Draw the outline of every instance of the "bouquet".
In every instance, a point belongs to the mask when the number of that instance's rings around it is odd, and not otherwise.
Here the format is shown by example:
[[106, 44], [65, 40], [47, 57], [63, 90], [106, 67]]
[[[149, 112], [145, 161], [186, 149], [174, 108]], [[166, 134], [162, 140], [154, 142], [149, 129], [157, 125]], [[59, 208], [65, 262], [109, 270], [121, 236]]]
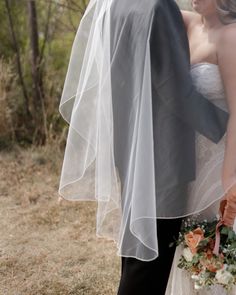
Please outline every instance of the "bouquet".
[[195, 289], [201, 289], [212, 286], [217, 284], [222, 285], [224, 289], [229, 290], [236, 284], [236, 234], [232, 228], [219, 223], [219, 220], [215, 219], [209, 222], [206, 220], [200, 222], [195, 218], [191, 219], [186, 219], [183, 223], [183, 225], [177, 241], [177, 245], [183, 245], [183, 251], [178, 266], [179, 268], [184, 269], [190, 274], [193, 281]]

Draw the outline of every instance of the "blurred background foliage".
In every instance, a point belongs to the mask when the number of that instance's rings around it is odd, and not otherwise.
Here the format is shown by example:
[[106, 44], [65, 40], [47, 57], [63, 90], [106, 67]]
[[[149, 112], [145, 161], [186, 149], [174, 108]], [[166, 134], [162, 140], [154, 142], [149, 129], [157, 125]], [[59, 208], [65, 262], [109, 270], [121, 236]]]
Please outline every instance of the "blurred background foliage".
[[46, 144], [57, 137], [66, 134], [63, 131], [66, 127], [58, 112], [58, 107], [69, 59], [72, 43], [81, 18], [85, 10], [88, 0], [2, 0], [0, 3], [0, 56], [0, 149], [8, 148], [15, 143], [25, 146], [33, 144], [39, 145]]
[[[61, 94], [69, 59], [72, 43], [81, 18], [85, 10], [89, 0], [0, 0], [0, 57], [0, 150], [9, 148], [16, 143], [21, 146], [38, 145], [44, 145], [54, 140], [58, 140], [60, 144], [64, 144], [66, 135], [67, 127], [61, 118], [58, 109]], [[190, 0], [180, 0], [179, 3], [184, 7], [189, 7]]]

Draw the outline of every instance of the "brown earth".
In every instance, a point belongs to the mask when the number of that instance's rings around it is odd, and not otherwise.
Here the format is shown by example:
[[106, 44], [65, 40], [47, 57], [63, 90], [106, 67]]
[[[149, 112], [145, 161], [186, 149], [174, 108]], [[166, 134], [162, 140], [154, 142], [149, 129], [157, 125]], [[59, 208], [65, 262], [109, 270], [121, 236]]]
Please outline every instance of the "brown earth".
[[48, 148], [33, 148], [26, 150], [15, 148], [12, 152], [0, 152], [0, 281], [0, 295], [49, 295], [95, 295], [116, 294], [120, 271], [120, 259], [116, 254], [116, 246], [113, 242], [97, 238], [95, 234], [95, 220], [96, 204], [92, 202], [71, 202], [63, 201], [60, 206], [57, 201], [58, 193], [57, 193], [62, 156], [54, 147]]

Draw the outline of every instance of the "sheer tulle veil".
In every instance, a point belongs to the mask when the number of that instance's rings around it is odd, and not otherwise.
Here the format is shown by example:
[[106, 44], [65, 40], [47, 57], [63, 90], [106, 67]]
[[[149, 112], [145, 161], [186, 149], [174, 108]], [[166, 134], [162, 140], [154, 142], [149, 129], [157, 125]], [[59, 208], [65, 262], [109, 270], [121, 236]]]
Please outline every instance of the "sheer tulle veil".
[[[213, 190], [211, 195], [204, 196], [204, 189], [201, 193], [201, 197], [182, 206], [177, 205], [166, 198], [157, 198], [155, 188], [152, 105], [151, 72], [150, 49], [149, 40], [153, 15], [152, 8], [147, 15], [135, 23], [129, 21], [134, 12], [119, 16], [114, 25], [111, 8], [114, 3], [119, 3], [119, 0], [90, 0], [79, 26], [74, 40], [59, 109], [62, 116], [69, 124], [68, 134], [60, 180], [59, 193], [62, 198], [73, 201], [83, 200], [97, 202], [96, 228], [96, 235], [116, 241], [118, 255], [133, 257], [147, 261], [155, 259], [158, 255], [158, 244], [156, 224], [156, 218], [173, 218], [185, 216], [199, 212], [222, 197], [223, 192], [220, 188], [217, 193]], [[127, 153], [119, 160], [126, 168], [123, 174], [116, 164], [117, 160], [115, 154], [118, 148], [123, 148]], [[120, 37], [127, 34], [127, 28], [132, 31], [133, 40], [127, 38], [127, 42], [132, 50], [131, 54], [120, 42]], [[123, 108], [121, 117], [115, 121], [113, 116], [117, 116], [114, 100], [119, 104], [119, 100], [127, 101], [127, 105]], [[119, 56], [121, 63], [114, 65], [114, 61]], [[138, 5], [146, 5], [144, 0], [136, 2]], [[220, 171], [212, 171], [218, 179]], [[172, 185], [171, 179], [167, 187]]]
[[109, 7], [113, 1], [110, 0], [91, 0], [88, 5], [79, 26], [73, 45], [68, 69], [59, 109], [62, 116], [70, 125], [61, 176], [59, 192], [62, 197], [69, 200], [95, 200], [98, 202], [97, 215], [97, 234], [103, 236], [116, 240], [118, 240], [121, 215], [120, 197], [121, 195], [120, 189], [119, 176], [114, 165], [113, 144], [113, 127], [111, 101], [110, 60], [110, 56]]

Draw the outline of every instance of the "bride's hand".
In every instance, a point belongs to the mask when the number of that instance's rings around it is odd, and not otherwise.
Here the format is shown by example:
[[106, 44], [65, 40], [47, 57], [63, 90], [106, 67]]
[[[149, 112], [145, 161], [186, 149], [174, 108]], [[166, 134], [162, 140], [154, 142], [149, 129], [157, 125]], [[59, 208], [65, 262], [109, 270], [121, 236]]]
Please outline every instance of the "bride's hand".
[[235, 224], [234, 223], [236, 216], [236, 183], [234, 183], [226, 193], [221, 203], [220, 210], [222, 214], [222, 219], [224, 224], [231, 227]]

